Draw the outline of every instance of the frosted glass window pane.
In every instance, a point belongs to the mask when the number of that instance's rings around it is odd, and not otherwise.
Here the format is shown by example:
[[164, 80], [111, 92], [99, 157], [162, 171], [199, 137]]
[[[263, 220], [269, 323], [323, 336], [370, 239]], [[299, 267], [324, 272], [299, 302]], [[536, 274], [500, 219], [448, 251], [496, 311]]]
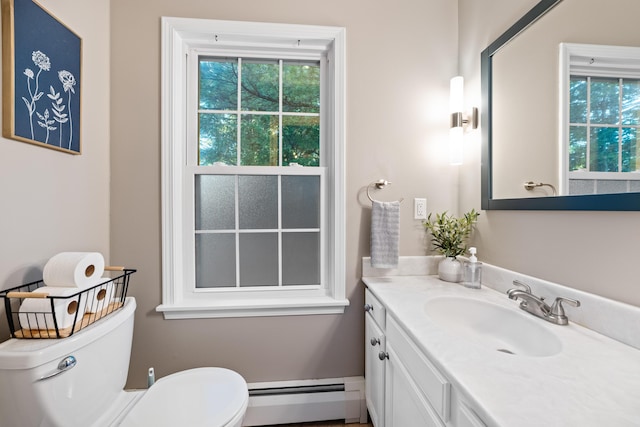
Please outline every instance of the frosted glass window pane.
[[224, 175], [197, 175], [195, 178], [195, 216], [196, 230], [212, 230], [235, 229], [235, 177]]
[[239, 225], [240, 229], [273, 229], [277, 228], [278, 220], [278, 199], [277, 176], [239, 176]]
[[320, 224], [320, 176], [282, 176], [282, 204], [283, 208], [282, 219], [282, 227], [286, 229], [299, 228], [319, 228]]
[[283, 259], [282, 276], [283, 285], [314, 285], [320, 283], [320, 240], [319, 233], [283, 233], [282, 239], [283, 249], [282, 247]]
[[235, 246], [235, 234], [197, 234], [195, 238], [196, 274], [196, 288], [229, 287], [235, 287], [236, 279]]
[[239, 245], [240, 287], [253, 286], [278, 286], [278, 240], [277, 233], [244, 233], [239, 235]]

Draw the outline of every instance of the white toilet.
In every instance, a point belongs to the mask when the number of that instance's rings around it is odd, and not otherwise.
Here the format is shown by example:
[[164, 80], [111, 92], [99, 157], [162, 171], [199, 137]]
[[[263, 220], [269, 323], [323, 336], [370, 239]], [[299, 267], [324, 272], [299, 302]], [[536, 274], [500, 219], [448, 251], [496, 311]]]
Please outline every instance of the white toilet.
[[161, 378], [150, 389], [129, 391], [122, 390], [127, 378], [134, 324], [135, 298], [128, 297], [123, 308], [65, 339], [12, 339], [0, 344], [0, 426], [5, 427], [107, 427], [111, 426], [166, 427], [240, 427], [248, 404], [248, 389], [245, 380], [236, 372], [221, 368], [200, 368], [183, 371]]

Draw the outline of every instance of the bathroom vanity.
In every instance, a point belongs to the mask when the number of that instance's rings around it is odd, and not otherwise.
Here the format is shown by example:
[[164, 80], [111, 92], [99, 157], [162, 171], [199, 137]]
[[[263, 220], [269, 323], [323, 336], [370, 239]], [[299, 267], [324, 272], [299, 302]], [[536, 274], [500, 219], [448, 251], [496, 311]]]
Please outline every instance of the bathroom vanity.
[[[640, 351], [637, 347], [640, 333], [640, 309], [613, 301], [489, 266], [483, 274], [494, 288], [485, 285], [479, 291], [439, 280], [436, 275], [416, 274], [415, 268], [385, 272], [365, 267], [366, 258], [363, 262], [363, 280], [366, 286], [365, 317], [366, 393], [369, 412], [375, 427], [447, 426], [452, 427], [511, 426], [640, 426]], [[515, 278], [524, 282], [550, 301], [559, 296], [582, 300], [581, 308], [566, 308], [570, 323], [565, 326], [550, 323], [521, 310], [517, 301], [510, 300], [504, 292]], [[614, 339], [601, 333], [619, 328], [627, 329]], [[587, 323], [589, 327], [580, 326], [577, 322]]]

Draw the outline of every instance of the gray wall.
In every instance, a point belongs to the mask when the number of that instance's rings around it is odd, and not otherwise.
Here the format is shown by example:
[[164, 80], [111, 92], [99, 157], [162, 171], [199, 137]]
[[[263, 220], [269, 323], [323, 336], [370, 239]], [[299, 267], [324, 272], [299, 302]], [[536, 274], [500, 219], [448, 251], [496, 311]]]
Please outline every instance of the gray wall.
[[[109, 0], [71, 0], [67, 1], [43, 0], [40, 4], [79, 35], [83, 42], [82, 101], [81, 155], [73, 155], [10, 139], [0, 138], [0, 290], [41, 279], [43, 265], [55, 253], [63, 251], [100, 251], [113, 265], [122, 261], [109, 259], [109, 99]], [[4, 309], [0, 308], [0, 341], [8, 336]]]
[[[111, 242], [113, 256], [138, 270], [129, 292], [137, 298], [138, 306], [129, 386], [144, 386], [146, 368], [154, 365], [158, 376], [197, 366], [224, 366], [239, 371], [249, 382], [363, 375], [363, 287], [360, 281], [360, 257], [369, 254], [370, 203], [364, 192], [368, 183], [385, 177], [394, 184], [375, 195], [384, 200], [405, 199], [402, 205], [401, 252], [405, 255], [425, 254], [424, 234], [420, 221], [412, 220], [413, 197], [427, 197], [430, 210], [456, 210], [457, 170], [447, 165], [448, 81], [456, 72], [457, 28], [457, 2], [448, 0], [402, 0], [395, 2], [356, 0], [302, 1], [296, 0], [238, 1], [162, 0], [111, 0], [112, 143]], [[160, 16], [170, 16], [340, 26], [347, 28], [347, 259], [346, 288], [351, 304], [343, 315], [166, 321], [154, 309], [161, 302], [160, 163]]]
[[[637, 245], [640, 240], [640, 212], [544, 212], [522, 211], [490, 211], [482, 213], [475, 239], [479, 247], [479, 257], [490, 263], [620, 301], [640, 306], [640, 294], [637, 290]], [[466, 97], [469, 105], [480, 105], [480, 52], [528, 10], [536, 4], [538, 0], [459, 0], [460, 51], [459, 58], [462, 73], [467, 78]], [[480, 151], [479, 134], [466, 141], [468, 150], [475, 158], [461, 169], [459, 193], [461, 210], [480, 206]]]

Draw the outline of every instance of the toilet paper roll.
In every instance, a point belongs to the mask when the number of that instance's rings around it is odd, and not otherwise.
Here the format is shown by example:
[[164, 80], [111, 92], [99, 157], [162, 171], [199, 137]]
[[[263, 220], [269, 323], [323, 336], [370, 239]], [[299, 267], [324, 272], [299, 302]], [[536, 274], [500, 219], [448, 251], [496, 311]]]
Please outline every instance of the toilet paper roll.
[[63, 252], [54, 256], [45, 264], [43, 272], [43, 279], [46, 286], [53, 287], [74, 287], [82, 289], [88, 288], [98, 283], [104, 271], [104, 259], [101, 253], [94, 252]]
[[[79, 308], [78, 304], [79, 296], [67, 298], [25, 298], [20, 307], [19, 312], [19, 318], [21, 329], [44, 330], [55, 330], [54, 314], [59, 330], [68, 328], [72, 326], [77, 312]], [[72, 295], [79, 292], [78, 288], [46, 287], [37, 288], [33, 293], [45, 293], [51, 296], [59, 296], [63, 297]], [[51, 306], [52, 299], [54, 305], [53, 314]], [[77, 315], [81, 320], [82, 312]]]
[[[86, 303], [84, 313], [96, 313], [108, 308], [114, 295], [114, 286], [113, 282], [108, 282], [92, 289], [86, 291]], [[109, 278], [103, 278], [102, 281], [109, 281]]]

